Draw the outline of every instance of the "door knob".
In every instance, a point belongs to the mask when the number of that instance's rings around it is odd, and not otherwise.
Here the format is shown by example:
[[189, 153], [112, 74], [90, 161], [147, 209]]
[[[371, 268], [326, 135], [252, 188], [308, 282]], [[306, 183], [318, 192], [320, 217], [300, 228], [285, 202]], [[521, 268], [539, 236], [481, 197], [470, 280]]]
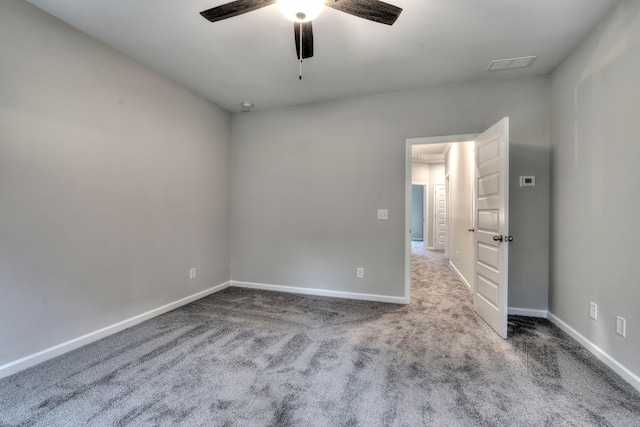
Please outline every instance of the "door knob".
[[501, 235], [494, 235], [493, 238], [494, 241], [498, 241], [502, 242], [503, 240], [503, 236]]

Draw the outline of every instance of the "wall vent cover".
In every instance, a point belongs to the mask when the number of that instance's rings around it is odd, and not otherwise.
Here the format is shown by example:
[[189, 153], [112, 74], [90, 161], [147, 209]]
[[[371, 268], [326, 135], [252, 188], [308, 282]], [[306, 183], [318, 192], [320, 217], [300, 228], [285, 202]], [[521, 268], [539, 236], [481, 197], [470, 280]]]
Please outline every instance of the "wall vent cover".
[[512, 58], [508, 59], [496, 60], [491, 61], [487, 69], [489, 71], [497, 71], [514, 69], [525, 68], [529, 67], [533, 62], [537, 56], [528, 56], [526, 57]]

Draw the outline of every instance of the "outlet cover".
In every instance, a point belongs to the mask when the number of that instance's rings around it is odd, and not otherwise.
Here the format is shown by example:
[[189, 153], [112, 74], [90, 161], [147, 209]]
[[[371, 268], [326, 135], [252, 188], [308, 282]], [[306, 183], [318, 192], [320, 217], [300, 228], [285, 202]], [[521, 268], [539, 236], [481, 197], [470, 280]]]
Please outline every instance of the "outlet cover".
[[593, 320], [597, 320], [597, 304], [590, 302], [590, 316]]
[[189, 272], [189, 276], [190, 280], [192, 280], [196, 279], [197, 275], [196, 270], [196, 268], [191, 268]]
[[380, 220], [388, 220], [388, 210], [386, 209], [379, 209], [377, 212], [377, 219]]

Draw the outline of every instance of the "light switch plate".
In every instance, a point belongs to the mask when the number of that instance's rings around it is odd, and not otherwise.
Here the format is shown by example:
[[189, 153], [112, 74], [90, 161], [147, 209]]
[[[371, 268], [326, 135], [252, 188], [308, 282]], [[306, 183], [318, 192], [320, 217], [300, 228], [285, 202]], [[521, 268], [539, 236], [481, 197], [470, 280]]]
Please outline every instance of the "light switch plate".
[[616, 323], [616, 330], [617, 334], [623, 337], [626, 337], [626, 321], [623, 317], [617, 316]]

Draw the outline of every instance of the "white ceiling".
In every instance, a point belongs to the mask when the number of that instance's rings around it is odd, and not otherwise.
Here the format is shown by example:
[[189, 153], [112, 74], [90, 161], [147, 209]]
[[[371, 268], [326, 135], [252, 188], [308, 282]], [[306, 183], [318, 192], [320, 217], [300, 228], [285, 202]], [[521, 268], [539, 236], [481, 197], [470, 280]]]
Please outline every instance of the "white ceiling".
[[[387, 0], [404, 9], [395, 25], [388, 26], [361, 19], [326, 7], [314, 22], [315, 56], [303, 62], [303, 81], [298, 81], [298, 67], [293, 38], [293, 24], [285, 19], [274, 5], [220, 22], [210, 23], [199, 15], [200, 11], [223, 4], [228, 0], [27, 0], [33, 4], [178, 82], [230, 111], [240, 111], [240, 102], [249, 101], [258, 109], [295, 105], [337, 98], [411, 89], [445, 83], [549, 73], [619, 0]], [[538, 55], [530, 68], [516, 70], [487, 72], [491, 60], [526, 56]]]
[[426, 144], [420, 144], [412, 145], [412, 161], [420, 163], [445, 163], [445, 155], [451, 143], [428, 143]]
[[412, 155], [445, 155], [447, 148], [452, 144], [448, 143], [433, 143], [429, 144], [420, 144], [412, 146]]

